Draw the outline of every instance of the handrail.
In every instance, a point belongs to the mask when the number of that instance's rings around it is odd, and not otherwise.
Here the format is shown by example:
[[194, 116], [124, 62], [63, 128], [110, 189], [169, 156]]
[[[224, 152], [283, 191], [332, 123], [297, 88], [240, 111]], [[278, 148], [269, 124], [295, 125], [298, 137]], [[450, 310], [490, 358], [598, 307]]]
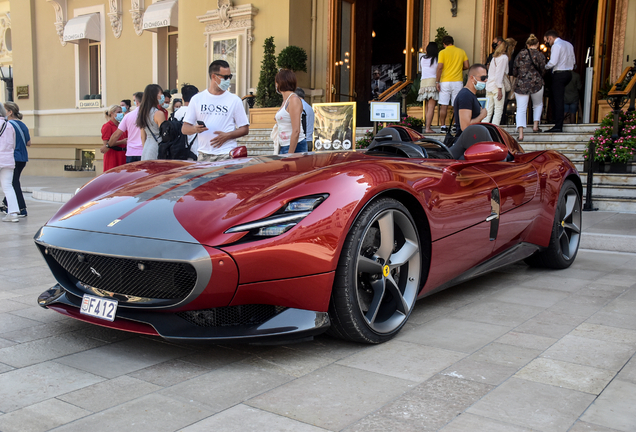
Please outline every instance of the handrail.
[[388, 100], [400, 91], [414, 82], [411, 80], [406, 80], [404, 81], [399, 81], [390, 87], [382, 93], [375, 99], [369, 102], [378, 102], [376, 101], [385, 102]]

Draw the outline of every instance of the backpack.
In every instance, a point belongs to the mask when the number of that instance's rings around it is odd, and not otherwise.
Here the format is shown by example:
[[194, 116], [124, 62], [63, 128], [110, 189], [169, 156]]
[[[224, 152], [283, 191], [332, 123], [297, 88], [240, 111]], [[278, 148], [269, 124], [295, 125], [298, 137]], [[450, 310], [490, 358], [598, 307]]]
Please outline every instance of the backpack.
[[184, 160], [191, 159], [196, 161], [197, 157], [191, 150], [191, 148], [196, 136], [189, 142], [188, 137], [181, 132], [182, 126], [182, 121], [171, 119], [163, 122], [160, 126], [160, 132], [161, 143], [159, 144], [158, 155], [158, 159], [165, 159]]

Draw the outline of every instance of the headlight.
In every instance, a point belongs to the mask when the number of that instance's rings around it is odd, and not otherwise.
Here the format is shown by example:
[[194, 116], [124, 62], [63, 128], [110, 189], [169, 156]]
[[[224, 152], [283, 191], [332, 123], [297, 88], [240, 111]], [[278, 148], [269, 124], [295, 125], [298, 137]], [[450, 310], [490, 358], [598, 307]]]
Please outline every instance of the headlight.
[[272, 216], [256, 221], [236, 226], [225, 231], [226, 234], [249, 231], [250, 236], [263, 238], [264, 237], [272, 237], [280, 235], [291, 229], [307, 216], [327, 198], [328, 194], [317, 195], [299, 198], [288, 203]]

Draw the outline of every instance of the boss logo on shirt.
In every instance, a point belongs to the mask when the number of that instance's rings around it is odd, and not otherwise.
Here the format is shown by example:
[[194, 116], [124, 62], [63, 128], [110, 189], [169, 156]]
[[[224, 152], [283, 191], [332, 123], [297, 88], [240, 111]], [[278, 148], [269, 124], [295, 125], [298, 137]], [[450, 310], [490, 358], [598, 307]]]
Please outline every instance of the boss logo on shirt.
[[227, 114], [229, 111], [229, 107], [227, 106], [202, 104], [200, 109], [201, 113], [206, 114]]

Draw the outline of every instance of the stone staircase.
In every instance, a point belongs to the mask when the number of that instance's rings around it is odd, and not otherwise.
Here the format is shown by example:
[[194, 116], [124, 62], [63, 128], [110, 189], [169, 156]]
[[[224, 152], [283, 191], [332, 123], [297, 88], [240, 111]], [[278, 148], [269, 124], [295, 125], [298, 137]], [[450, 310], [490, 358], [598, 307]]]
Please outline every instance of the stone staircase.
[[[590, 137], [598, 126], [596, 123], [588, 125], [564, 125], [564, 133], [532, 133], [531, 128], [526, 129], [522, 146], [527, 152], [548, 149], [557, 150], [570, 159], [575, 165], [581, 176], [584, 189], [583, 203], [585, 201], [585, 190], [587, 182], [587, 176], [584, 170], [584, 162], [583, 155]], [[636, 173], [621, 174], [605, 173], [594, 173], [593, 180], [593, 206], [601, 211], [636, 212]], [[250, 129], [249, 135], [239, 139], [239, 143], [247, 147], [249, 155], [272, 154], [273, 146], [270, 139], [270, 129]], [[356, 133], [357, 138], [361, 136], [370, 128], [357, 128]], [[516, 138], [517, 134], [514, 127], [506, 127], [507, 132]], [[431, 138], [443, 139], [443, 134], [430, 134]], [[544, 131], [549, 129], [552, 125], [541, 125]]]

